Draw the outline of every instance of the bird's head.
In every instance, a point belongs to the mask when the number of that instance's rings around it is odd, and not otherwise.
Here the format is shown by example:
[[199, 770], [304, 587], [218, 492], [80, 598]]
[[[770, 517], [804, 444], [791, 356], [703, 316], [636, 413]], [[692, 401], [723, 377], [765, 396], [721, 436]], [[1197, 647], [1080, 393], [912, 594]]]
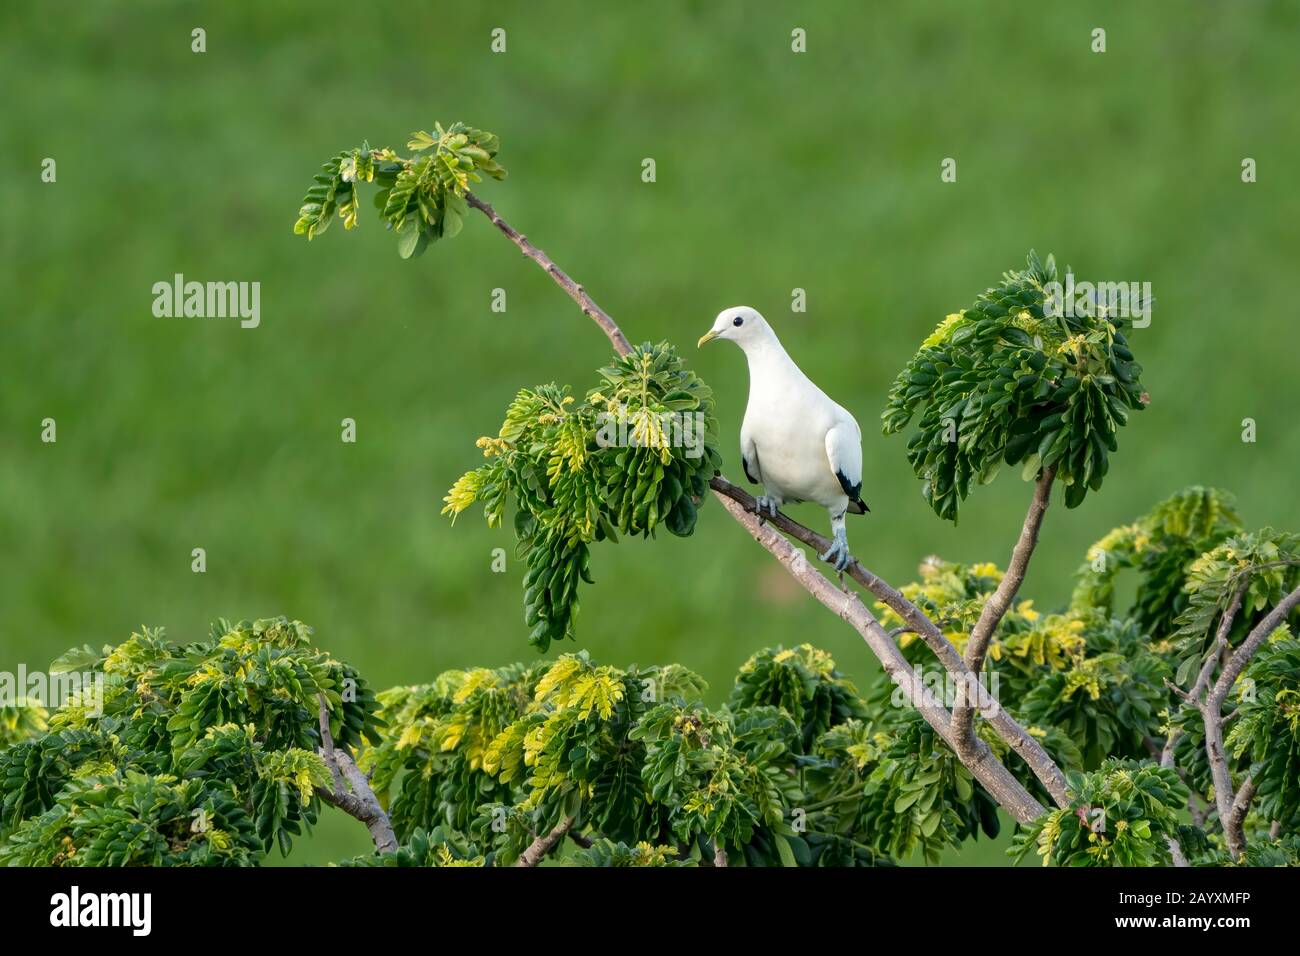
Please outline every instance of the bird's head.
[[717, 339], [724, 339], [733, 341], [743, 349], [747, 349], [750, 345], [766, 341], [775, 337], [771, 328], [761, 314], [755, 309], [745, 306], [736, 306], [725, 309], [718, 314], [710, 331], [699, 339], [696, 347], [701, 347], [708, 342]]

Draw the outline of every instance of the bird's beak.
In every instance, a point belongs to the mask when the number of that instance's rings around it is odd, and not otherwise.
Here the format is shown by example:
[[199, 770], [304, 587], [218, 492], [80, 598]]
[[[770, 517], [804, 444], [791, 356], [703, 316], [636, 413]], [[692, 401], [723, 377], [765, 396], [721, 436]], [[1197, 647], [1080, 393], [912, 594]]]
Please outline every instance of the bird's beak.
[[718, 337], [718, 332], [714, 330], [709, 331], [697, 341], [697, 348], [700, 347]]

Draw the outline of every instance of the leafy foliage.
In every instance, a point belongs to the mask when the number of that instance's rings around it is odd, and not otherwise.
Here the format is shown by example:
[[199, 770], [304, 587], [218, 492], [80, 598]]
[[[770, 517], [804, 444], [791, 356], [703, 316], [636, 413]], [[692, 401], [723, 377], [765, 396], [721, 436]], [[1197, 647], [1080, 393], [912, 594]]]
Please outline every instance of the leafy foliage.
[[1247, 670], [1239, 689], [1234, 720], [1230, 723], [1225, 743], [1233, 758], [1250, 762], [1247, 770], [1257, 782], [1255, 810], [1263, 820], [1278, 821], [1285, 830], [1293, 833], [1300, 822], [1300, 641], [1280, 634], [1261, 648]]
[[678, 860], [678, 848], [669, 846], [653, 846], [645, 841], [629, 847], [626, 843], [615, 843], [606, 839], [599, 839], [577, 856], [577, 865], [601, 867], [686, 867], [696, 865], [694, 860]]
[[48, 713], [43, 706], [33, 703], [24, 703], [20, 705], [0, 705], [0, 748], [29, 738], [47, 730], [47, 721]]
[[330, 777], [318, 753], [320, 696], [326, 700], [333, 738], [346, 747], [379, 738], [375, 698], [351, 668], [309, 645], [311, 630], [300, 622], [279, 618], [234, 624], [218, 621], [209, 640], [178, 645], [166, 642], [161, 632], [145, 629], [116, 647], [74, 649], [55, 664], [103, 676], [102, 701], [84, 693], [49, 716], [49, 730], [0, 750], [0, 865], [247, 865], [258, 861], [274, 844], [287, 854], [293, 837], [311, 828], [321, 804], [312, 787], [329, 785]]
[[502, 180], [507, 173], [494, 159], [500, 147], [496, 135], [455, 122], [445, 129], [437, 123], [433, 132], [415, 131], [406, 147], [414, 153], [404, 157], [390, 148], [372, 149], [368, 144], [340, 153], [323, 164], [304, 200], [293, 232], [311, 239], [327, 230], [337, 212], [347, 230], [356, 226], [359, 206], [358, 184], [371, 181], [378, 186], [373, 202], [383, 222], [397, 234], [399, 254], [405, 259], [419, 254], [433, 241], [458, 235], [468, 210], [465, 198], [471, 183], [482, 181], [480, 173]]
[[[1214, 646], [1214, 631], [1233, 594], [1241, 588], [1243, 605], [1227, 637], [1234, 647], [1300, 579], [1295, 536], [1268, 530], [1244, 532], [1229, 495], [1195, 486], [1170, 497], [1146, 515], [1105, 535], [1087, 552], [1070, 605], [1057, 613], [1041, 614], [1030, 600], [1019, 600], [1003, 618], [990, 643], [984, 674], [996, 698], [1036, 737], [1088, 798], [1075, 807], [1136, 821], [1133, 800], [1144, 801], [1140, 817], [1154, 826], [1154, 815], [1179, 813], [1191, 794], [1213, 814], [1214, 800], [1202, 716], [1167, 688], [1170, 681], [1186, 686]], [[1259, 789], [1246, 823], [1251, 849], [1242, 861], [1230, 860], [1212, 820], [1206, 827], [1161, 823], [1156, 841], [1136, 822], [1103, 835], [1087, 829], [1093, 824], [1054, 810], [1019, 837], [1019, 852], [1035, 841], [1048, 863], [1150, 865], [1165, 861], [1164, 836], [1177, 836], [1190, 860], [1210, 866], [1258, 859], [1284, 863], [1296, 822], [1300, 713], [1300, 650], [1286, 625], [1271, 635], [1231, 694], [1227, 707], [1227, 746], [1231, 772], [1239, 783], [1249, 773]], [[962, 566], [931, 557], [920, 568], [921, 580], [901, 590], [930, 616], [957, 647], [962, 648], [982, 606], [1001, 580], [1001, 572], [992, 564]], [[1176, 790], [1152, 781], [1153, 755], [1176, 729], [1175, 763], [1183, 777]], [[1116, 607], [1116, 581], [1124, 568], [1137, 573], [1136, 597], [1125, 611]], [[932, 858], [942, 846], [921, 831], [910, 845], [895, 825], [893, 854], [914, 846]], [[923, 665], [930, 653], [915, 634], [902, 633], [898, 641], [909, 661]], [[1015, 755], [998, 754], [1029, 789], [1047, 799]], [[883, 623], [894, 628], [903, 623], [889, 608], [879, 606]], [[963, 832], [953, 827], [935, 827], [940, 838]], [[876, 821], [883, 820], [890, 807], [881, 800]], [[1283, 832], [1275, 839], [1268, 830], [1275, 819]], [[1122, 795], [1131, 786], [1148, 793]]]
[[[903, 853], [959, 839], [974, 826], [996, 833], [994, 806], [949, 753], [939, 748], [898, 709], [873, 730], [865, 724], [866, 704], [825, 653], [806, 646], [759, 651], [740, 669], [727, 706], [713, 711], [699, 702], [704, 682], [681, 666], [619, 669], [593, 664], [585, 653], [565, 655], [551, 665], [444, 674], [431, 685], [383, 693], [386, 738], [364, 756], [377, 787], [392, 794], [393, 823], [404, 842], [433, 825], [467, 830], [473, 843], [463, 851], [498, 866], [515, 860], [533, 837], [572, 815], [574, 832], [591, 832], [594, 843], [575, 857], [583, 865], [692, 865], [713, 860], [713, 847], [723, 846], [733, 865], [890, 865], [890, 846]], [[944, 800], [924, 799], [881, 820], [862, 809], [877, 791], [901, 786], [926, 787], [933, 774], [949, 782]], [[418, 818], [405, 809], [413, 805], [428, 811]]]
[[1077, 582], [1071, 604], [1075, 609], [1094, 608], [1112, 612], [1115, 582], [1121, 569], [1137, 568], [1140, 576], [1139, 591], [1131, 613], [1142, 632], [1161, 638], [1172, 633], [1174, 621], [1188, 604], [1184, 588], [1191, 562], [1242, 528], [1232, 496], [1216, 489], [1190, 487], [1163, 501], [1136, 522], [1112, 530], [1092, 546], [1077, 573]]
[[858, 800], [827, 797], [826, 811], [836, 831], [863, 834], [858, 839], [879, 854], [905, 858], [919, 851], [928, 862], [936, 862], [941, 850], [983, 833], [995, 838], [1000, 830], [996, 804], [982, 788], [976, 788], [969, 772], [915, 711], [902, 710], [893, 725], [872, 731], [867, 725], [855, 719], [823, 735], [818, 744], [819, 761], [809, 772], [821, 793], [859, 795]]
[[579, 582], [590, 582], [590, 544], [595, 541], [617, 541], [619, 533], [651, 537], [660, 526], [683, 537], [694, 532], [698, 506], [721, 462], [716, 447], [717, 427], [711, 390], [686, 367], [671, 345], [646, 343], [600, 371], [600, 381], [579, 404], [567, 389], [552, 384], [520, 391], [508, 409], [497, 437], [478, 439], [488, 463], [463, 475], [448, 492], [444, 512], [455, 516], [480, 500], [490, 527], [501, 526], [508, 503], [515, 504], [514, 529], [528, 569], [524, 581], [525, 624], [530, 628], [530, 643], [545, 652], [553, 641], [575, 636]]
[[[1096, 769], [1106, 756], [1146, 756], [1145, 740], [1158, 734], [1166, 694], [1162, 682], [1169, 670], [1163, 659], [1149, 651], [1145, 638], [1132, 621], [1110, 617], [1098, 610], [1069, 608], [1059, 613], [1041, 614], [1030, 600], [1021, 600], [1007, 612], [990, 642], [985, 674], [991, 691], [1021, 722], [1052, 742], [1049, 750], [1065, 768]], [[903, 587], [903, 593], [926, 612], [961, 650], [985, 602], [999, 584], [1003, 573], [992, 563], [965, 566], [930, 558], [921, 567], [922, 581]], [[899, 642], [912, 660], [924, 661], [928, 652], [915, 634], [903, 634]], [[903, 623], [889, 608], [880, 606], [883, 621], [890, 627]]]
[[1144, 742], [1161, 735], [1159, 715], [1168, 695], [1163, 685], [1169, 669], [1163, 660], [1150, 652], [1132, 621], [1075, 618], [1076, 622], [1085, 623], [1083, 653], [1070, 655], [1060, 669], [1048, 669], [1022, 700], [1018, 711], [1030, 725], [1059, 727], [1079, 748], [1084, 767], [1095, 768], [1108, 756], [1136, 758], [1149, 755]]
[[1184, 586], [1186, 605], [1174, 622], [1175, 628], [1171, 636], [1171, 650], [1179, 662], [1175, 680], [1182, 685], [1197, 671], [1208, 654], [1214, 652], [1213, 643], [1220, 615], [1228, 607], [1241, 584], [1245, 584], [1240, 612], [1234, 620], [1228, 636], [1229, 644], [1235, 646], [1282, 597], [1300, 582], [1300, 537], [1266, 528], [1257, 532], [1236, 534], [1199, 557], [1189, 565]]
[[483, 858], [475, 854], [474, 849], [464, 836], [444, 827], [438, 827], [430, 831], [419, 828], [412, 830], [407, 841], [395, 851], [362, 855], [339, 863], [345, 867], [434, 867], [438, 868], [465, 867], [478, 867], [484, 865]]
[[793, 649], [767, 649], [752, 656], [741, 668], [731, 692], [730, 707], [735, 710], [756, 706], [772, 706], [782, 709], [792, 717], [799, 728], [802, 750], [811, 750], [814, 741], [832, 727], [853, 719], [866, 717], [866, 710], [853, 685], [836, 670], [833, 661], [827, 653], [805, 644]]
[[1025, 269], [1004, 274], [1002, 281], [979, 296], [970, 308], [946, 317], [894, 381], [882, 420], [884, 434], [898, 433], [919, 413], [918, 429], [908, 442], [908, 456], [927, 501], [940, 517], [954, 520], [973, 483], [990, 483], [1003, 465], [1020, 466], [1023, 479], [1032, 480], [1043, 468], [1054, 467], [1068, 508], [1081, 504], [1089, 488], [1098, 490], [1109, 468], [1109, 453], [1117, 451], [1117, 434], [1131, 411], [1143, 408], [1146, 400], [1139, 381], [1140, 373], [1123, 331], [1128, 323], [1096, 303], [1071, 318], [1069, 309], [1054, 319], [1045, 308], [1046, 286], [1056, 281], [1056, 264], [1050, 255], [1045, 264], [1031, 251]]
[[1109, 759], [1096, 771], [1069, 776], [1074, 799], [1069, 807], [1052, 810], [1018, 833], [1010, 853], [1019, 861], [1035, 848], [1044, 865], [1079, 866], [1166, 866], [1172, 864], [1166, 839], [1179, 836], [1179, 810], [1188, 794], [1173, 768], [1160, 768], [1149, 763]]
[[[1112, 611], [1117, 574], [1126, 567], [1137, 571], [1136, 597], [1128, 613], [1136, 629], [1117, 632], [1113, 650], [1121, 654], [1132, 680], [1107, 689], [1103, 679], [1096, 736], [1087, 735], [1091, 716], [1085, 707], [1072, 717], [1047, 711], [1047, 718], [1101, 747], [1115, 727], [1128, 740], [1113, 753], [1138, 757], [1140, 737], [1160, 744], [1170, 731], [1177, 734], [1173, 760], [1199, 801], [1213, 810], [1215, 803], [1202, 714], [1171, 691], [1159, 691], [1167, 681], [1187, 690], [1206, 661], [1221, 654], [1216, 638], [1225, 614], [1240, 592], [1240, 608], [1223, 634], [1229, 649], [1236, 648], [1283, 596], [1300, 583], [1300, 538], [1270, 529], [1244, 531], [1231, 495], [1195, 486], [1170, 497], [1145, 516], [1108, 534], [1095, 544], [1079, 569], [1071, 613]], [[1250, 834], [1247, 859], [1285, 859], [1285, 841], [1296, 825], [1297, 749], [1291, 696], [1300, 681], [1300, 656], [1286, 621], [1260, 649], [1224, 704], [1229, 770], [1239, 783], [1249, 774], [1258, 788], [1245, 828]], [[1190, 860], [1213, 865], [1231, 862], [1220, 836], [1185, 827], [1180, 839]], [[1024, 703], [1028, 718], [1043, 712], [1050, 686], [1035, 687]], [[1151, 708], [1162, 700], [1163, 721], [1153, 723]], [[1273, 820], [1282, 828], [1281, 842], [1268, 835]]]

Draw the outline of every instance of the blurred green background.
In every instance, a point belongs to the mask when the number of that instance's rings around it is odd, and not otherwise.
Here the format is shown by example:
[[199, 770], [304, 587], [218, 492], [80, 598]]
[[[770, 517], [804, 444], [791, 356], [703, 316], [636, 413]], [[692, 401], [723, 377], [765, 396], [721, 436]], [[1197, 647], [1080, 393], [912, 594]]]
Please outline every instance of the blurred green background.
[[[1037, 248], [1089, 279], [1152, 281], [1157, 302], [1151, 327], [1132, 336], [1153, 402], [1125, 431], [1105, 489], [1073, 513], [1054, 507], [1024, 593], [1046, 608], [1064, 600], [1086, 545], [1187, 483], [1232, 489], [1249, 524], [1300, 528], [1293, 470], [1300, 447], [1292, 325], [1300, 197], [1289, 179], [1299, 154], [1297, 3], [918, 3], [884, 9], [851, 2], [780, 6], [731, 0], [643, 5], [314, 2], [252, 5], [149, 2], [4, 5], [0, 26], [4, 176], [0, 178], [0, 667], [41, 667], [70, 644], [118, 642], [141, 624], [165, 626], [174, 639], [203, 635], [211, 618], [286, 614], [314, 624], [320, 644], [356, 664], [376, 687], [425, 681], [447, 668], [531, 658], [521, 614], [519, 562], [492, 574], [492, 548], [514, 546], [511, 534], [486, 530], [475, 508], [453, 527], [438, 513], [449, 484], [481, 459], [473, 439], [493, 432], [517, 387], [553, 380], [586, 389], [609, 352], [602, 334], [480, 217], [415, 263], [402, 262], [367, 204], [358, 230], [307, 243], [290, 232], [301, 197], [322, 160], [361, 141], [403, 147], [409, 131], [457, 119], [497, 132], [510, 179], [477, 190], [591, 291], [634, 340], [670, 338], [718, 392], [728, 475], [740, 479], [736, 448], [748, 381], [742, 355], [728, 346], [696, 353], [693, 344], [722, 306], [750, 303], [767, 314], [798, 363], [864, 424], [865, 491], [873, 513], [849, 526], [854, 552], [891, 582], [910, 581], [922, 556], [1006, 561], [1030, 492], [1012, 473], [974, 494], [955, 528], [930, 514], [905, 459], [905, 438], [881, 438], [877, 420], [893, 375], [932, 327]], [[580, 645], [611, 664], [679, 661], [706, 675], [719, 702], [736, 668], [760, 646], [808, 641], [827, 648], [855, 679], [871, 680], [875, 662], [852, 630], [817, 606], [713, 502], [692, 537], [598, 547], [581, 615]], [[180, 271], [187, 279], [260, 281], [262, 323], [153, 317], [151, 285]], [[361, 827], [330, 813], [314, 841], [302, 841], [291, 862], [324, 861], [367, 848]], [[955, 858], [961, 862], [1004, 862], [986, 842]], [[795, 516], [824, 531], [825, 513], [804, 505]], [[1259, 183], [1240, 182], [1242, 158], [1258, 160]], [[958, 159], [957, 183], [940, 183], [942, 158]], [[57, 445], [38, 440], [43, 418], [57, 419]], [[340, 442], [342, 418], [357, 420], [357, 444]], [[1092, 28], [1107, 29], [1107, 53], [1090, 52]], [[792, 28], [807, 30], [807, 54], [791, 53]], [[207, 573], [191, 573], [192, 548], [207, 549]], [[791, 314], [793, 288], [807, 289], [808, 312]], [[207, 30], [207, 53], [191, 53], [192, 28]], [[57, 183], [39, 181], [43, 158], [57, 160]], [[507, 53], [489, 51], [495, 27], [507, 30]], [[508, 312], [489, 311], [496, 287], [507, 289]], [[656, 159], [657, 183], [640, 181], [643, 158]], [[1258, 422], [1258, 442], [1242, 443], [1244, 417]]]

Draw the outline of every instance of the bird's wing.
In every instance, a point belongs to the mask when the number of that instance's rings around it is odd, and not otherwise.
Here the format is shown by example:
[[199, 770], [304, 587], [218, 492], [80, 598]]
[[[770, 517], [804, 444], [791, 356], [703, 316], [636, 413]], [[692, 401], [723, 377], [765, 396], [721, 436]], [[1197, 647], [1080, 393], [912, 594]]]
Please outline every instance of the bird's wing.
[[748, 422], [742, 424], [741, 439], [742, 466], [747, 479], [752, 485], [761, 482], [761, 471], [759, 465], [757, 449], [753, 437], [744, 425]]
[[860, 499], [862, 479], [862, 456], [860, 431], [854, 418], [841, 410], [835, 422], [826, 434], [825, 443], [829, 463], [846, 495], [854, 502]]

